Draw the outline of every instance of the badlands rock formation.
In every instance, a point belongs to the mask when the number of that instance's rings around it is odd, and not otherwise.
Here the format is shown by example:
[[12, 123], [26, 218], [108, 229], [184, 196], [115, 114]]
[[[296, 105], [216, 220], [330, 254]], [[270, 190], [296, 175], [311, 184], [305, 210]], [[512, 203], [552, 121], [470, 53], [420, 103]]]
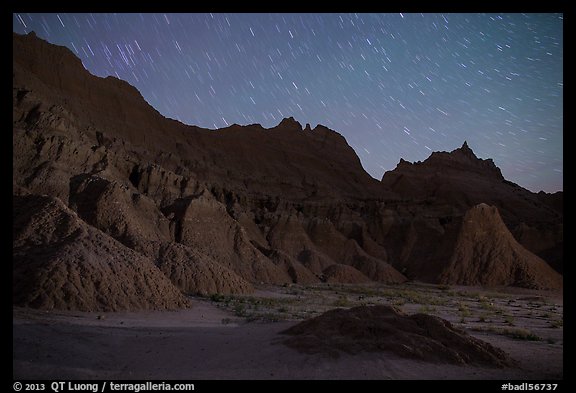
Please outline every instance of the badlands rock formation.
[[455, 283], [467, 285], [483, 285], [487, 286], [502, 285], [509, 285], [536, 289], [557, 288], [562, 287], [562, 276], [552, 269], [546, 262], [527, 250], [516, 241], [501, 219], [497, 208], [483, 204], [479, 204], [468, 211], [463, 218], [450, 261], [440, 275], [440, 282], [450, 284]]
[[[378, 182], [364, 171], [356, 154], [340, 134], [323, 126], [305, 127], [290, 117], [268, 130], [257, 124], [209, 130], [166, 119], [147, 103], [134, 87], [113, 77], [101, 78], [91, 75], [68, 49], [47, 43], [32, 34], [13, 36], [13, 175], [15, 199], [25, 190], [29, 198], [47, 198], [67, 215], [74, 214], [67, 231], [83, 227], [85, 242], [104, 243], [103, 239], [115, 239], [106, 253], [129, 254], [152, 276], [170, 279], [147, 284], [145, 280], [130, 284], [166, 289], [165, 304], [153, 297], [148, 300], [117, 301], [104, 295], [99, 301], [98, 309], [124, 309], [184, 305], [184, 300], [175, 294], [249, 293], [255, 284], [377, 281], [397, 284], [409, 278], [440, 283], [451, 260], [465, 212], [480, 202], [496, 206], [509, 230], [531, 251], [553, 258], [555, 267], [562, 267], [562, 195], [534, 194], [503, 179], [500, 172], [491, 161], [478, 159], [466, 145], [450, 153], [435, 153], [424, 163], [411, 164], [404, 162]], [[99, 292], [92, 280], [76, 280], [75, 289], [64, 294], [46, 290], [43, 302], [33, 302], [33, 289], [20, 273], [14, 275], [15, 302], [39, 307], [82, 308], [84, 292]], [[50, 253], [43, 242], [35, 250], [22, 234], [14, 243], [14, 272], [28, 271], [25, 253]], [[526, 280], [492, 279], [487, 284], [557, 287], [557, 276]], [[49, 259], [54, 268], [35, 270], [39, 286], [52, 281], [67, 262], [61, 258]], [[128, 272], [121, 276], [110, 276], [110, 288], [127, 284]], [[472, 282], [459, 273], [450, 277], [450, 282]], [[87, 268], [96, 269], [96, 258], [90, 258]], [[26, 237], [41, 229], [32, 226]]]
[[13, 304], [45, 309], [67, 309], [87, 311], [106, 311], [150, 309], [174, 309], [188, 306], [189, 302], [156, 267], [152, 260], [124, 246], [113, 238], [86, 224], [57, 197], [29, 195], [13, 195]]

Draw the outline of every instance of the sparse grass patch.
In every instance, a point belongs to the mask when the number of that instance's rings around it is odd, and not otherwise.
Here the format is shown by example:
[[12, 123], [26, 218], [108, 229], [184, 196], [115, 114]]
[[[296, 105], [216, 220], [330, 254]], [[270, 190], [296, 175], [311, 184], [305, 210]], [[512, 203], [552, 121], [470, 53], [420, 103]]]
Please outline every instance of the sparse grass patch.
[[253, 315], [251, 315], [245, 319], [249, 322], [261, 321], [259, 322], [278, 322], [285, 319], [281, 316], [277, 314], [273, 313], [263, 313], [265, 314]]
[[460, 315], [462, 318], [469, 317], [472, 315], [472, 314], [470, 310], [467, 305], [461, 302], [460, 301], [458, 308], [459, 313], [460, 311]]
[[228, 298], [228, 297], [224, 295], [219, 293], [216, 293], [211, 295], [210, 294], [209, 298], [211, 301], [218, 302], [223, 302], [227, 300]]
[[490, 322], [489, 315], [485, 313], [484, 313], [479, 316], [479, 322]]
[[381, 296], [381, 295], [378, 290], [377, 290], [373, 288], [369, 287], [353, 286], [355, 287], [342, 288], [345, 289], [349, 294], [354, 294], [366, 296]]
[[338, 307], [351, 307], [352, 305], [352, 304], [348, 299], [346, 295], [340, 295], [338, 299], [334, 301], [333, 306]]
[[534, 341], [539, 341], [543, 339], [532, 332], [526, 329], [516, 328], [509, 328], [487, 327], [475, 327], [471, 330], [490, 332], [497, 334], [506, 336], [515, 339], [519, 340]]
[[488, 292], [488, 296], [494, 299], [509, 299], [510, 295], [503, 293], [494, 292], [490, 292], [489, 294]]
[[516, 329], [504, 329], [502, 334], [503, 334], [512, 338], [521, 340], [534, 341], [539, 341], [542, 339], [541, 338], [532, 332], [526, 329], [514, 328]]
[[563, 327], [563, 320], [559, 319], [561, 320], [554, 320], [550, 321], [550, 327], [553, 328], [558, 328]]
[[494, 303], [490, 301], [490, 299], [483, 297], [478, 300], [480, 303], [480, 307], [485, 310], [489, 310], [491, 311], [495, 309]]
[[395, 306], [399, 307], [402, 306], [407, 303], [406, 302], [404, 299], [395, 299], [390, 303], [394, 306]]
[[437, 311], [435, 306], [424, 305], [419, 308], [418, 312], [421, 313], [427, 314], [434, 313]]
[[237, 303], [234, 307], [233, 309], [235, 313], [236, 316], [241, 317], [246, 317], [247, 315], [245, 307], [245, 305], [241, 303]]
[[[535, 326], [558, 328], [563, 326], [561, 305], [554, 310], [552, 303], [545, 305], [540, 301], [533, 299], [528, 306], [529, 300], [513, 299], [508, 295], [503, 300], [487, 291], [468, 292], [468, 288], [458, 288], [440, 285], [399, 285], [369, 284], [365, 286], [360, 284], [336, 284], [321, 283], [308, 286], [295, 285], [286, 287], [264, 288], [268, 292], [249, 295], [231, 294], [214, 294], [205, 297], [215, 306], [229, 312], [231, 317], [222, 320], [223, 325], [245, 321], [271, 322], [283, 320], [302, 320], [316, 316], [334, 308], [347, 308], [360, 305], [387, 305], [415, 312], [436, 315], [454, 321], [464, 328], [484, 330], [497, 323], [494, 333], [508, 336], [518, 340], [536, 340], [541, 339], [529, 330], [516, 329], [521, 327], [531, 329]], [[538, 308], [537, 302], [545, 307]], [[267, 294], [274, 291], [277, 295]], [[514, 318], [519, 318], [515, 323]]]
[[514, 318], [511, 316], [510, 315], [506, 315], [505, 317], [504, 315], [504, 322], [511, 326], [514, 326]]

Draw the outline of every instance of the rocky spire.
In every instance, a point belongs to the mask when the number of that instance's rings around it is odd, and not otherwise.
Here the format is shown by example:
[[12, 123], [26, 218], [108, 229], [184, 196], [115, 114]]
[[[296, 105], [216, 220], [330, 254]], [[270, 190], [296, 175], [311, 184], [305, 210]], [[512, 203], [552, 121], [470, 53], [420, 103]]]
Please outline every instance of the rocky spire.
[[463, 144], [458, 150], [468, 156], [477, 158], [476, 157], [476, 156], [472, 150], [468, 145], [466, 139]]

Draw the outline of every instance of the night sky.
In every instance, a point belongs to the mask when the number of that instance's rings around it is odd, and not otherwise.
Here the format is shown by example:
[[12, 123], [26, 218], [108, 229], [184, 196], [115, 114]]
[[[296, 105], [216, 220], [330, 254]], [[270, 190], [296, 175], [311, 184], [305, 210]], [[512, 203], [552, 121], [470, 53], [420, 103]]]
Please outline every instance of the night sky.
[[71, 49], [91, 73], [100, 76], [117, 76], [135, 86], [149, 103], [164, 115], [186, 123], [209, 128], [222, 128], [228, 125], [260, 123], [265, 127], [276, 126], [282, 118], [292, 116], [303, 124], [323, 124], [343, 134], [359, 156], [365, 169], [379, 180], [385, 171], [393, 169], [401, 157], [409, 161], [423, 161], [434, 151], [450, 151], [462, 145], [464, 139], [480, 158], [493, 158], [507, 179], [533, 191], [553, 192], [563, 189], [563, 18], [560, 14], [89, 14], [41, 14], [15, 13], [13, 17], [13, 31], [20, 33], [36, 32], [39, 37]]

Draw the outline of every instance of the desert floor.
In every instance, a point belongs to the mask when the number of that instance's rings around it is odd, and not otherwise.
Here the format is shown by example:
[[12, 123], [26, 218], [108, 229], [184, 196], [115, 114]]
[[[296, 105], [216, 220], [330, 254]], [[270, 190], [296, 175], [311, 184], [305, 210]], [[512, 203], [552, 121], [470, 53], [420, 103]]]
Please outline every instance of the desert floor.
[[[14, 307], [13, 312], [13, 378], [18, 379], [376, 379], [561, 379], [563, 375], [563, 303], [562, 293], [504, 288], [487, 289], [472, 287], [444, 286], [410, 283], [401, 285], [365, 285], [322, 284], [304, 287], [296, 285], [282, 287], [260, 286], [253, 295], [194, 297], [194, 308], [175, 311], [96, 313], [80, 312], [42, 311]], [[354, 355], [343, 353], [338, 357], [302, 354], [283, 345], [281, 331], [304, 319], [315, 316], [331, 308], [356, 306], [363, 304], [392, 304], [408, 314], [424, 312], [445, 318], [474, 336], [502, 349], [518, 362], [518, 367], [502, 369], [421, 362], [397, 357], [385, 352]]]

